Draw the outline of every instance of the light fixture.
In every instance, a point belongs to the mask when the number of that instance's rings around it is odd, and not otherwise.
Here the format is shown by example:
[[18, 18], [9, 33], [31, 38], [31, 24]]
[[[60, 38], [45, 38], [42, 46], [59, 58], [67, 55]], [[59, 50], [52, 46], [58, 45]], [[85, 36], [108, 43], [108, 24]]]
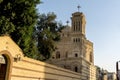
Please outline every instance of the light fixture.
[[21, 61], [21, 55], [20, 54], [16, 54], [14, 58], [15, 63], [16, 62]]

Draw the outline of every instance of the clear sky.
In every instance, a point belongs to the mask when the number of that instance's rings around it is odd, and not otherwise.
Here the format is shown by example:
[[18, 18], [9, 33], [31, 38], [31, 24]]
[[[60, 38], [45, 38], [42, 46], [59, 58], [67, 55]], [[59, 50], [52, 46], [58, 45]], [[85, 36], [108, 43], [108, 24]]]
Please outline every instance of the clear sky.
[[[70, 16], [71, 18], [71, 14], [77, 11], [78, 11], [77, 6], [79, 5], [81, 6], [80, 11], [83, 12], [86, 18], [86, 35], [87, 39], [93, 42], [94, 44], [94, 57], [95, 65], [97, 65], [100, 67], [112, 72], [114, 72], [116, 71], [115, 68], [116, 61], [120, 60], [120, 0], [42, 0], [43, 3], [38, 6], [39, 13], [43, 13], [54, 12], [57, 16], [57, 21], [61, 21], [65, 25], [67, 20], [71, 21]], [[68, 24], [71, 25], [71, 23]]]

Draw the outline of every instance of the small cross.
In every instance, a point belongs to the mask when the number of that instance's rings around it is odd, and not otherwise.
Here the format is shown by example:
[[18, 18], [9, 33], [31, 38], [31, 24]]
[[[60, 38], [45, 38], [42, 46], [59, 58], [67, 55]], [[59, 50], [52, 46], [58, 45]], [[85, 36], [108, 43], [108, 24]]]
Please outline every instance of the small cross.
[[77, 9], [78, 7], [78, 13], [80, 8], [81, 8], [78, 4]]
[[69, 21], [67, 20], [66, 22], [68, 26], [69, 22]]

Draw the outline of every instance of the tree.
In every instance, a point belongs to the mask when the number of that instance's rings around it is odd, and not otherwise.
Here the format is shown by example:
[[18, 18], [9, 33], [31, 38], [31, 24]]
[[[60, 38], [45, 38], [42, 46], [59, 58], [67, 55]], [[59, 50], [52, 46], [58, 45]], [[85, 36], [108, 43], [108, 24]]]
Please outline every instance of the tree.
[[34, 43], [33, 37], [34, 27], [37, 21], [37, 17], [38, 13], [37, 15], [36, 5], [41, 2], [39, 1], [41, 0], [0, 0], [0, 35], [7, 34], [9, 34], [14, 41], [18, 44], [23, 51], [25, 55], [26, 56], [34, 58], [36, 57], [35, 52], [36, 52], [36, 48], [34, 44], [35, 42]]
[[38, 21], [38, 23], [36, 27], [37, 39], [38, 44], [37, 45], [39, 53], [40, 54], [38, 58], [40, 60], [46, 60], [50, 58], [53, 52], [56, 48], [55, 43], [55, 41], [59, 41], [60, 40], [60, 36], [59, 32], [66, 26], [62, 26], [62, 24], [56, 21], [55, 22], [56, 16], [54, 13], [48, 13], [47, 15], [43, 14], [40, 15]]

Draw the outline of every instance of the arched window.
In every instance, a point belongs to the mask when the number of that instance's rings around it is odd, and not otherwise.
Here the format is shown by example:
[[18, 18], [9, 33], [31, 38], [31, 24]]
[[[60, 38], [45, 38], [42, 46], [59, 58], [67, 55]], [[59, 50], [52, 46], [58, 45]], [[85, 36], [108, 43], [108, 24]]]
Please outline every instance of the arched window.
[[78, 22], [76, 20], [76, 31], [78, 31]]
[[73, 23], [74, 27], [74, 30], [72, 31], [75, 31], [75, 22]]
[[76, 41], [77, 43], [77, 39], [76, 37]]
[[58, 50], [56, 53], [56, 59], [60, 58], [60, 52]]
[[76, 65], [74, 68], [75, 73], [76, 72], [78, 72], [78, 67]]
[[52, 58], [53, 59], [55, 59], [54, 55]]
[[92, 51], [90, 54], [90, 62], [94, 62], [93, 61]]
[[80, 30], [81, 25], [80, 27], [81, 24], [79, 20], [79, 22], [79, 32]]
[[78, 55], [79, 54], [75, 53], [75, 57], [78, 57]]
[[74, 37], [73, 42], [75, 42], [76, 41]]

